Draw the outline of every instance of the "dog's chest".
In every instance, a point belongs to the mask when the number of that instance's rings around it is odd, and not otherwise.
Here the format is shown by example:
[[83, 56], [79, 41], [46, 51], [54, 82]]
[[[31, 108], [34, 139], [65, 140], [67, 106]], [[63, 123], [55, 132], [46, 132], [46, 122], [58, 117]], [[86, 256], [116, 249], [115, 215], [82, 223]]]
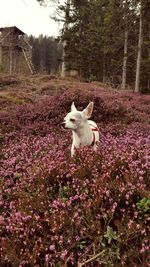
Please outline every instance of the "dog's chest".
[[80, 139], [80, 142], [81, 146], [90, 145], [92, 141], [92, 134], [90, 133], [86, 133], [86, 135]]
[[92, 132], [90, 131], [91, 132], [86, 131], [86, 133], [85, 131], [83, 135], [82, 133], [79, 137], [79, 135], [73, 134], [73, 143], [74, 143], [78, 146], [84, 147], [82, 146], [90, 145], [92, 141]]

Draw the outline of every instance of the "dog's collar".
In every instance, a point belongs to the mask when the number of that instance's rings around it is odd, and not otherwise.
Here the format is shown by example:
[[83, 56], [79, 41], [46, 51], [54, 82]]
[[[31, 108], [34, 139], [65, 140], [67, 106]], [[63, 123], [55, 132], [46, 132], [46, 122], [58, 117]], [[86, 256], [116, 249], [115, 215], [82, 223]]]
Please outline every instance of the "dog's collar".
[[98, 132], [98, 128], [95, 126], [91, 124], [90, 125], [92, 128], [91, 129], [93, 133], [93, 140], [91, 144], [91, 146], [94, 146], [96, 140], [95, 133], [96, 132]]

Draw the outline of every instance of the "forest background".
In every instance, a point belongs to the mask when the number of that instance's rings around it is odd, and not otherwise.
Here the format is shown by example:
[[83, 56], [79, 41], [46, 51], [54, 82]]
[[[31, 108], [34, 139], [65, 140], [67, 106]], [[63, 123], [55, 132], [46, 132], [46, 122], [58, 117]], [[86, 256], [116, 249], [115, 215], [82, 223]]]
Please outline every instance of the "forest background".
[[[38, 39], [31, 36], [30, 41], [33, 47], [33, 60], [36, 70], [40, 71], [44, 71], [48, 73], [58, 73], [60, 64], [65, 61], [65, 71], [75, 70], [78, 74], [80, 78], [90, 81], [97, 80], [123, 89], [128, 88], [134, 88], [135, 91], [150, 92], [150, 25], [149, 21], [150, 15], [150, 0], [91, 0], [68, 0], [62, 5], [57, 1], [53, 1], [57, 6], [55, 20], [64, 21], [64, 26], [58, 39], [41, 36]], [[45, 1], [40, 1], [42, 5]]]

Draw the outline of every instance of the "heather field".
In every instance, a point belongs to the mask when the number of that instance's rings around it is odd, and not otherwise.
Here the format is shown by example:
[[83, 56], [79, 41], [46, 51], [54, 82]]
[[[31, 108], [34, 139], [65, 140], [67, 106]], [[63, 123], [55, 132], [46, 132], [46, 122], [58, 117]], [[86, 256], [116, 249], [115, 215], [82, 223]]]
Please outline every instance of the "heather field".
[[[149, 187], [150, 163], [150, 96], [137, 94], [131, 92], [115, 90], [98, 83], [86, 83], [68, 80], [60, 80], [55, 77], [36, 76], [27, 78], [5, 77], [0, 77], [0, 267], [79, 267], [83, 266], [96, 267], [143, 267], [150, 266], [148, 261], [149, 251], [149, 242], [148, 237], [150, 216], [149, 215], [150, 208]], [[63, 130], [60, 125], [68, 111], [73, 100], [80, 111], [85, 108], [90, 101], [94, 101], [94, 110], [92, 118], [98, 124], [100, 132], [100, 142], [96, 153], [89, 147], [78, 150], [74, 159], [70, 158], [71, 132]]]

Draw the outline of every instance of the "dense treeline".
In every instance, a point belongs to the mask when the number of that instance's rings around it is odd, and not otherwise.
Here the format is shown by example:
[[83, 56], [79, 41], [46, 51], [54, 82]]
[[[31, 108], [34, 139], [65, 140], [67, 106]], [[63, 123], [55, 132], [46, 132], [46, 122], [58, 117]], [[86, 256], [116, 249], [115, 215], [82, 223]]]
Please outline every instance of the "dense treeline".
[[[122, 85], [123, 90], [127, 86], [134, 87], [135, 81], [137, 81], [138, 90], [144, 91], [146, 92], [150, 90], [150, 80], [149, 76], [150, 72], [150, 26], [149, 22], [150, 12], [150, 0], [90, 0], [67, 0], [66, 4], [58, 7], [65, 12], [65, 24], [63, 36], [65, 43], [65, 66], [66, 70], [74, 69], [78, 71], [80, 76], [90, 80], [94, 79], [110, 83], [114, 85]], [[136, 69], [141, 69], [139, 74]], [[139, 79], [140, 81], [140, 86], [138, 86]]]
[[65, 71], [76, 70], [79, 74], [79, 76], [89, 80], [97, 80], [114, 85], [118, 85], [124, 89], [130, 87], [134, 88], [135, 92], [143, 91], [144, 92], [150, 92], [150, 25], [149, 21], [150, 15], [150, 0], [66, 0], [64, 4], [61, 5], [59, 0], [55, 0], [58, 4], [57, 15], [59, 9], [62, 18], [62, 12], [64, 12], [64, 27], [62, 32], [63, 48], [63, 67], [62, 72], [65, 73]]
[[62, 45], [57, 40], [52, 37], [47, 37], [42, 35], [38, 37], [40, 38], [36, 38], [32, 36], [30, 38], [30, 43], [32, 47], [32, 60], [34, 67], [37, 72], [44, 72], [49, 74], [59, 72], [59, 68], [61, 64], [62, 52]]

